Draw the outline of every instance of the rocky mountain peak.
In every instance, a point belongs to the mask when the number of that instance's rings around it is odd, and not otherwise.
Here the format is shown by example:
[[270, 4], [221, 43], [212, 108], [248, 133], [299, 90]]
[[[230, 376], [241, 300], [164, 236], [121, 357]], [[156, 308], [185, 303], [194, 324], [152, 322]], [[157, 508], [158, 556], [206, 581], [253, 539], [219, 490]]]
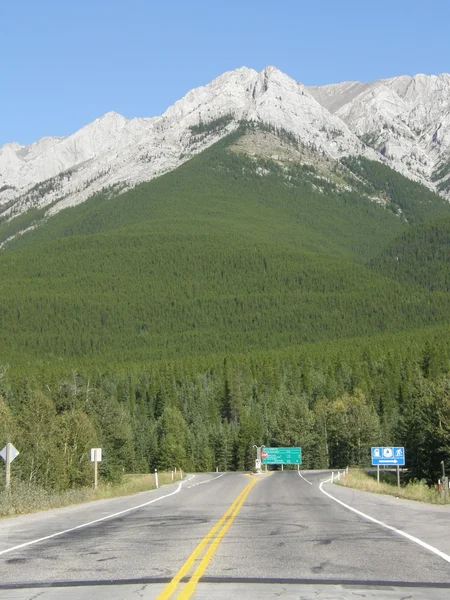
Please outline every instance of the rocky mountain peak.
[[51, 212], [82, 202], [94, 193], [106, 188], [114, 190], [124, 189], [173, 169], [236, 128], [241, 120], [263, 122], [293, 135], [303, 146], [335, 160], [346, 156], [363, 155], [373, 160], [382, 160], [410, 177], [420, 180], [441, 193], [450, 195], [446, 162], [450, 160], [450, 75], [429, 76], [420, 74], [413, 77], [404, 76], [367, 83], [349, 82], [317, 87], [306, 87], [271, 65], [259, 72], [246, 67], [224, 73], [209, 83], [192, 90], [157, 117], [127, 119], [118, 113], [110, 111], [66, 138], [46, 137], [28, 146], [12, 143], [0, 147], [0, 216], [10, 217], [34, 207], [41, 207], [52, 204]]

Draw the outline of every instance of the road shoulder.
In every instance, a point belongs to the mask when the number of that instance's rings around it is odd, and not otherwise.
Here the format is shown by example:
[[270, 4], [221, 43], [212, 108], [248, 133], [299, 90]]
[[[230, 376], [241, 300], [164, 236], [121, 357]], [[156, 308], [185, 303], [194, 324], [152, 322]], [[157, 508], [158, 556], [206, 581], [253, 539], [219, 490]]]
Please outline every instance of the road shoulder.
[[450, 506], [434, 505], [372, 493], [329, 483], [325, 483], [323, 487], [329, 494], [353, 508], [419, 539], [445, 553], [450, 555]]

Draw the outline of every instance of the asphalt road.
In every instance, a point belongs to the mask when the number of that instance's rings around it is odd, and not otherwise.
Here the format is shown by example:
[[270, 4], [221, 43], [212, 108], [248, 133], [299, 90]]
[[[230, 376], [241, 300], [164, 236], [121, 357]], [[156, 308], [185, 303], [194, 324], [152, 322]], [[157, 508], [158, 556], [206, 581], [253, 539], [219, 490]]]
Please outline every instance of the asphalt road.
[[[237, 473], [197, 475], [189, 480], [136, 496], [103, 501], [0, 521], [0, 599], [29, 600], [39, 597], [44, 600], [91, 598], [114, 600], [121, 598], [269, 598], [379, 598], [448, 599], [450, 595], [450, 562], [445, 559], [450, 550], [450, 510], [446, 507], [432, 507], [376, 496], [325, 484], [323, 489], [348, 505], [417, 538], [422, 545], [349, 510], [324, 494], [318, 485], [329, 476], [324, 472], [312, 472], [280, 471], [257, 477]], [[425, 544], [445, 554], [438, 556]]]

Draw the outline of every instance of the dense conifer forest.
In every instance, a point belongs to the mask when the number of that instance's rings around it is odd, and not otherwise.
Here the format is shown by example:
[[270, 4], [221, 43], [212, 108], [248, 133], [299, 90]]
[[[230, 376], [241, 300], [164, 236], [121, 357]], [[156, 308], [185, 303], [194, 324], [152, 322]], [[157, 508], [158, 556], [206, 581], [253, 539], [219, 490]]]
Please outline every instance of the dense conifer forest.
[[[405, 444], [410, 476], [432, 481], [439, 473], [440, 461], [450, 459], [450, 307], [448, 255], [450, 205], [436, 195], [385, 166], [362, 159], [343, 160], [332, 176], [325, 176], [318, 165], [281, 164], [272, 158], [251, 157], [231, 150], [249, 126], [245, 126], [171, 173], [112, 198], [108, 189], [79, 206], [67, 209], [48, 219], [39, 208], [17, 219], [38, 226], [6, 243], [0, 253], [0, 446], [11, 440], [22, 452], [13, 464], [14, 476], [48, 489], [63, 489], [90, 484], [89, 448], [103, 447], [102, 477], [114, 481], [124, 473], [179, 467], [185, 470], [250, 469], [254, 460], [253, 444], [302, 446], [305, 468], [364, 466], [370, 462], [370, 445]], [[6, 240], [20, 227], [14, 219], [0, 223], [0, 240]], [[298, 143], [278, 132], [282, 145]]]

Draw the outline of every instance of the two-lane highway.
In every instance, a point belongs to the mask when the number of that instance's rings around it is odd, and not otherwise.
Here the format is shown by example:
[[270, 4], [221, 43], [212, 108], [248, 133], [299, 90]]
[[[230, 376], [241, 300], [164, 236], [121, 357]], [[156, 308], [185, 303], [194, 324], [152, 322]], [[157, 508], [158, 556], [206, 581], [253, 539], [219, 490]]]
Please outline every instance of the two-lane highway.
[[[326, 473], [283, 471], [254, 477], [241, 473], [201, 474], [183, 482], [132, 497], [104, 501], [0, 521], [0, 599], [109, 598], [223, 598], [285, 598], [351, 598], [357, 589], [369, 598], [398, 598], [402, 597], [443, 599], [450, 595], [450, 564], [426, 548], [362, 517], [327, 497], [320, 489], [320, 482], [328, 478]], [[337, 487], [326, 484], [324, 489], [333, 492]]]

